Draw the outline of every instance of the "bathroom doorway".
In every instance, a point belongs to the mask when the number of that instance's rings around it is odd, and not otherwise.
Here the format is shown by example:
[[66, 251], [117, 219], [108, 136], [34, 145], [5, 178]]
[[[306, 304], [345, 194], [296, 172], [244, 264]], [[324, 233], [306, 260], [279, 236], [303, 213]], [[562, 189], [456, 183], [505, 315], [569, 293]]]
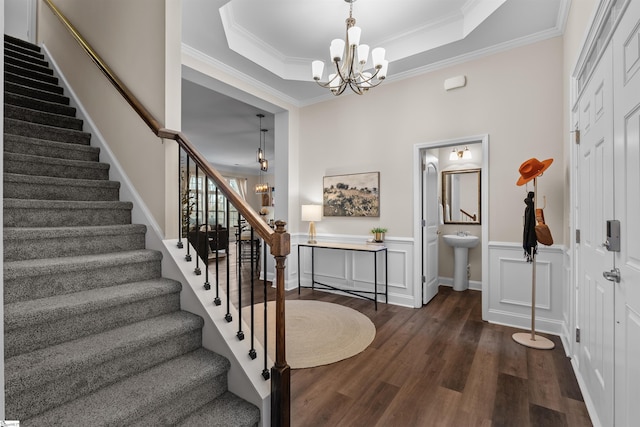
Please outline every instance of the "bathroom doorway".
[[[453, 250], [442, 242], [442, 230], [448, 233], [460, 231], [468, 231], [480, 237], [481, 242], [470, 262], [474, 280], [470, 281], [470, 288], [483, 291], [488, 282], [488, 144], [488, 134], [454, 139], [417, 144], [414, 147], [414, 243], [416, 290], [414, 297], [418, 307], [428, 303], [437, 293], [440, 285], [453, 286], [453, 257], [448, 255]], [[468, 169], [480, 169], [478, 187], [478, 207], [470, 214], [477, 217], [472, 221], [470, 217], [462, 221], [445, 220], [445, 204], [442, 198], [442, 173], [444, 169], [463, 172]], [[476, 153], [476, 159], [472, 161], [464, 151], [466, 147], [471, 147], [471, 151]], [[459, 161], [453, 161], [453, 153], [459, 156]], [[483, 296], [483, 314], [487, 305]]]

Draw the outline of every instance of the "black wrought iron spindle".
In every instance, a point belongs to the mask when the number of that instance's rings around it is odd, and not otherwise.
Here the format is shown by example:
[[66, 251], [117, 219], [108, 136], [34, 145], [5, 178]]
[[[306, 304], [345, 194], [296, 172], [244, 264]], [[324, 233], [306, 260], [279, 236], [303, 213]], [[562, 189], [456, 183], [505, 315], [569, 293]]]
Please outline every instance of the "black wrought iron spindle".
[[[256, 359], [257, 355], [255, 348], [255, 343], [254, 330], [255, 326], [254, 315], [255, 293], [254, 290], [254, 278], [253, 257], [251, 261], [251, 271], [250, 294], [250, 324], [251, 344], [251, 348], [249, 352], [250, 359]], [[253, 245], [254, 231], [251, 227], [251, 234], [252, 256], [253, 256]]]
[[209, 225], [209, 197], [208, 193], [209, 183], [209, 178], [206, 174], [204, 177], [204, 199], [205, 231], [205, 253], [206, 253], [204, 261], [205, 269], [205, 277], [204, 290], [210, 290], [211, 286], [209, 282], [209, 252], [211, 244], [210, 243], [209, 232], [210, 234]]
[[183, 248], [182, 237], [182, 226], [184, 211], [182, 196], [182, 173], [181, 162], [182, 150], [180, 145], [178, 144], [178, 198], [179, 202], [178, 204], [179, 208], [178, 223], [178, 237], [177, 248], [181, 249]]
[[[228, 322], [231, 322], [233, 319], [230, 313], [230, 265], [229, 256], [227, 256], [226, 270], [226, 307], [227, 311], [224, 319]], [[230, 230], [230, 220], [229, 216], [230, 210], [230, 205], [229, 200], [230, 199], [226, 198], [226, 210], [227, 216], [226, 221], [227, 229]]]
[[199, 206], [200, 208], [199, 199], [199, 185], [198, 181], [199, 177], [199, 168], [197, 164], [195, 166], [195, 178], [196, 190], [195, 188], [196, 196], [196, 211], [195, 228], [195, 232], [196, 240], [195, 238], [196, 250], [196, 266], [193, 272], [197, 275], [201, 275], [201, 270], [199, 265], [200, 261], [200, 255], [199, 251], [201, 247], [200, 242], [200, 227]]
[[187, 252], [185, 256], [185, 261], [189, 262], [193, 259], [190, 253], [190, 245], [188, 239], [189, 228], [190, 222], [191, 190], [190, 185], [190, 175], [189, 177], [190, 169], [190, 161], [189, 163], [190, 158], [188, 154], [186, 156], [186, 180], [187, 178], [186, 187], [186, 194], [185, 199], [186, 207], [186, 211], [187, 221], [186, 219], [187, 229], [186, 231], [187, 235]]
[[[215, 190], [215, 218], [216, 240], [217, 244], [216, 245], [216, 260], [215, 269], [216, 273], [215, 277], [216, 285], [216, 295], [213, 303], [217, 306], [221, 305], [221, 301], [219, 295], [219, 265], [218, 258], [219, 254], [218, 250], [218, 244], [220, 239], [219, 220], [219, 213], [218, 198], [219, 194], [217, 184]], [[228, 234], [227, 236], [227, 241], [224, 246], [225, 246], [227, 254], [226, 255], [228, 259]]]
[[242, 263], [242, 230], [241, 215], [238, 215], [238, 254], [237, 273], [238, 295], [238, 331], [236, 335], [239, 340], [244, 340], [244, 333], [242, 329]]
[[264, 367], [262, 373], [263, 378], [267, 381], [270, 377], [270, 371], [268, 368], [267, 356], [268, 354], [268, 326], [267, 328], [268, 322], [267, 301], [268, 303], [267, 294], [267, 276], [266, 272], [267, 264], [267, 246], [265, 243], [263, 251], [264, 252], [263, 261], [263, 289], [264, 311], [264, 318], [263, 322], [264, 326], [264, 340], [263, 338], [264, 346]]

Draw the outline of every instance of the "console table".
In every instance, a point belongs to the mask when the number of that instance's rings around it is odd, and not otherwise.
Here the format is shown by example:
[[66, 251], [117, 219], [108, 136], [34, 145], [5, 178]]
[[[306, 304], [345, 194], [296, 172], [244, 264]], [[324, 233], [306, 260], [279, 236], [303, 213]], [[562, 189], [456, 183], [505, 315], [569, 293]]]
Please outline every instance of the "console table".
[[[379, 245], [366, 245], [335, 243], [317, 243], [313, 244], [307, 243], [302, 243], [298, 245], [298, 293], [301, 287], [315, 289], [316, 285], [322, 286], [322, 289], [329, 289], [354, 295], [373, 301], [377, 311], [378, 283], [378, 273], [377, 269], [378, 261], [378, 255], [383, 254], [385, 274], [384, 289], [385, 303], [388, 303], [388, 280], [387, 257], [387, 247]], [[315, 248], [323, 249], [362, 252], [367, 252], [373, 254], [374, 266], [374, 290], [370, 291], [345, 289], [319, 282], [315, 280]], [[300, 265], [300, 251], [301, 247], [307, 247], [311, 248], [311, 286], [305, 286], [301, 285]], [[369, 296], [373, 293], [373, 297]]]

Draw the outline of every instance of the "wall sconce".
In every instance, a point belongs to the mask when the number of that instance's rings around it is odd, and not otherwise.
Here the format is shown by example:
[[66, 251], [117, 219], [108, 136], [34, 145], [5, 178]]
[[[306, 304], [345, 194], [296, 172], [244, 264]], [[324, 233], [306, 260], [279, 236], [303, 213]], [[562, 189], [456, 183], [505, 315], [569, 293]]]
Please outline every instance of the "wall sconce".
[[309, 221], [308, 242], [306, 243], [313, 244], [317, 243], [316, 239], [316, 230], [314, 222], [321, 221], [322, 217], [322, 205], [301, 205], [301, 221]]
[[449, 159], [450, 160], [456, 160], [461, 159], [468, 160], [472, 159], [472, 156], [470, 150], [466, 146], [464, 150], [457, 150], [457, 148], [454, 148], [450, 154]]

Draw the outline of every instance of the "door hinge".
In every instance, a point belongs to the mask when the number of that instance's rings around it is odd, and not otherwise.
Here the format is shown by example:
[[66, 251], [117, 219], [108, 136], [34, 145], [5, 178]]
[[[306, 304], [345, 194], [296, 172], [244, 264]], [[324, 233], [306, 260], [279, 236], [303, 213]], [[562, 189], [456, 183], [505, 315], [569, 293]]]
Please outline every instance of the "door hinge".
[[580, 329], [578, 328], [576, 328], [576, 338], [575, 338], [577, 343], [580, 343]]
[[577, 129], [574, 131], [575, 137], [575, 144], [579, 145], [580, 143], [580, 131], [581, 130]]
[[424, 227], [426, 226], [426, 221], [427, 220], [423, 219], [421, 221], [421, 226]]
[[581, 240], [580, 234], [580, 230], [578, 229], [576, 229], [575, 242], [575, 243], [579, 244]]
[[423, 275], [422, 278], [422, 283], [426, 283], [426, 276]]

